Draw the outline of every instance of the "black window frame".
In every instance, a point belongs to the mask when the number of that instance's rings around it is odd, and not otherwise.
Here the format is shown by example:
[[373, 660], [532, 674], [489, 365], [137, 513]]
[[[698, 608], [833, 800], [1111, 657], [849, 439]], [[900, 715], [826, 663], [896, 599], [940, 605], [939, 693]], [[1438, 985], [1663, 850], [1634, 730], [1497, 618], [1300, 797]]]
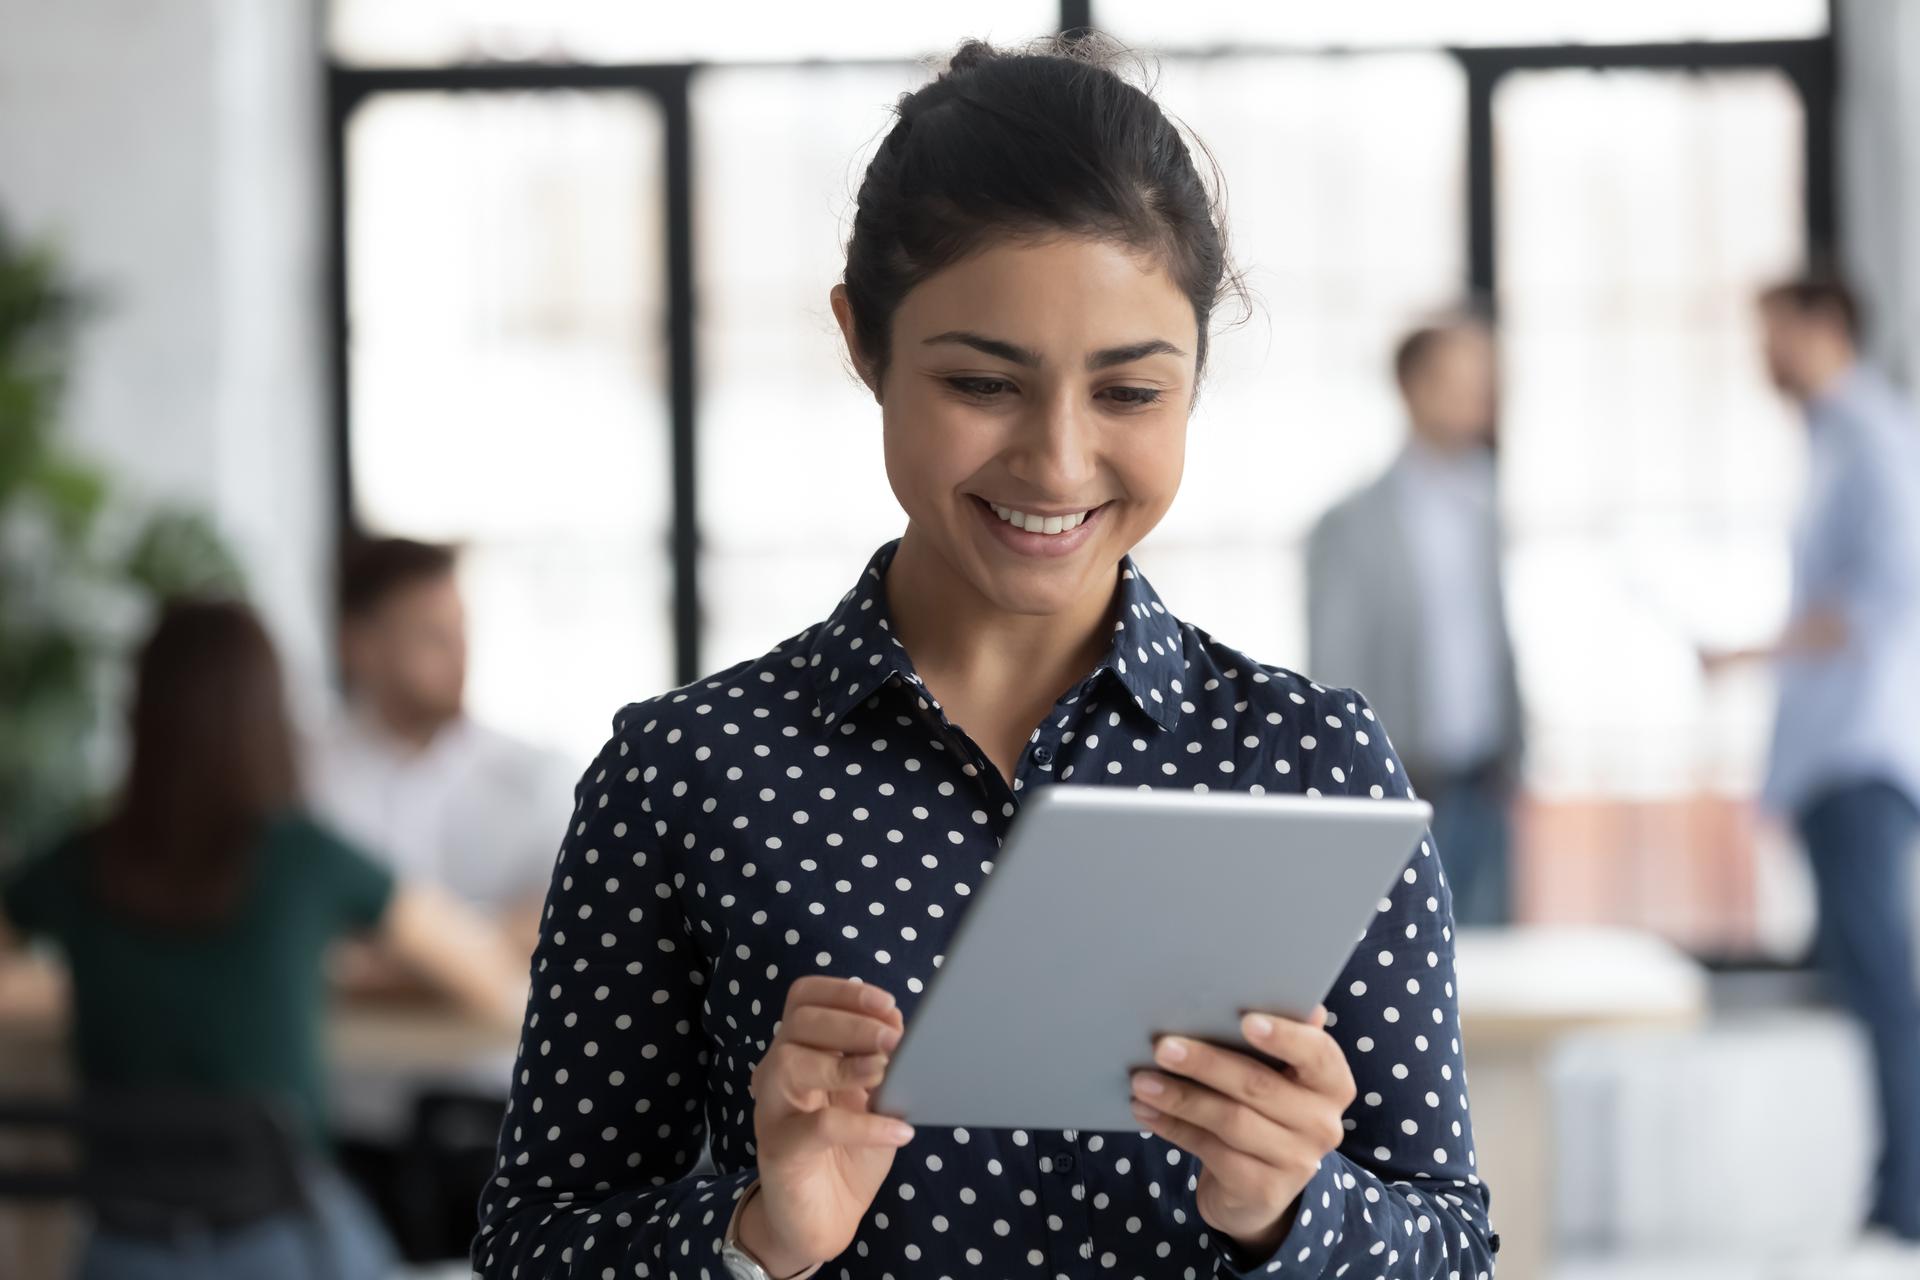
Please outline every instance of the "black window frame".
[[1497, 155], [1494, 143], [1494, 98], [1501, 81], [1511, 73], [1550, 70], [1667, 70], [1701, 74], [1719, 71], [1756, 70], [1780, 72], [1797, 91], [1804, 111], [1804, 193], [1805, 254], [1808, 264], [1831, 264], [1838, 249], [1834, 129], [1836, 83], [1832, 29], [1827, 35], [1805, 39], [1617, 45], [1479, 47], [1450, 49], [1467, 77], [1468, 287], [1471, 294], [1493, 304], [1498, 298], [1498, 250], [1496, 202]]

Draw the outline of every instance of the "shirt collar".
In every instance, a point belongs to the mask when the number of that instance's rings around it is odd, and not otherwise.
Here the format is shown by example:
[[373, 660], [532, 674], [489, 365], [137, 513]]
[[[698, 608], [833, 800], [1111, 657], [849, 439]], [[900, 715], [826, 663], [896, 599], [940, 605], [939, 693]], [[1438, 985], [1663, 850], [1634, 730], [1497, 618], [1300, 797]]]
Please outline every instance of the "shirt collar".
[[475, 732], [475, 723], [462, 711], [440, 727], [423, 747], [404, 740], [387, 727], [377, 711], [362, 699], [348, 698], [341, 719], [344, 735], [356, 748], [383, 757], [388, 763], [404, 766], [451, 754], [468, 745]]
[[1847, 408], [1862, 393], [1870, 378], [1870, 373], [1862, 363], [1856, 360], [1837, 376], [1821, 391], [1806, 402], [1806, 416], [1811, 425], [1817, 430], [1844, 416]]
[[[883, 578], [901, 539], [895, 538], [875, 550], [857, 582], [842, 598], [830, 616], [807, 638], [805, 656], [795, 660], [808, 666], [824, 726], [834, 726], [893, 675], [918, 688], [922, 683], [905, 649], [892, 631]], [[1111, 615], [1112, 643], [1093, 671], [1119, 681], [1136, 708], [1163, 729], [1171, 728], [1179, 717], [1185, 663], [1181, 624], [1165, 606], [1128, 553], [1120, 561], [1118, 587]]]
[[1477, 481], [1493, 473], [1493, 452], [1487, 445], [1477, 444], [1456, 449], [1445, 449], [1430, 442], [1411, 428], [1398, 460], [1402, 471], [1417, 471], [1424, 474]]

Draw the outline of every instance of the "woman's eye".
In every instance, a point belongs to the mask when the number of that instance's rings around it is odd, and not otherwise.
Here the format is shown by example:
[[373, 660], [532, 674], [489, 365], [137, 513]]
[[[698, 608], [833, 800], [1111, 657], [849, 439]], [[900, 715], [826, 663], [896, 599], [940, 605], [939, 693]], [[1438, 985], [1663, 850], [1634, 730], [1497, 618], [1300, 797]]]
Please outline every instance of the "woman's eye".
[[948, 384], [962, 393], [979, 398], [992, 398], [1010, 389], [1012, 385], [1005, 379], [985, 377], [952, 377], [947, 379]]
[[1106, 389], [1104, 393], [1119, 403], [1128, 406], [1142, 406], [1156, 403], [1161, 397], [1161, 390], [1153, 388], [1120, 386]]

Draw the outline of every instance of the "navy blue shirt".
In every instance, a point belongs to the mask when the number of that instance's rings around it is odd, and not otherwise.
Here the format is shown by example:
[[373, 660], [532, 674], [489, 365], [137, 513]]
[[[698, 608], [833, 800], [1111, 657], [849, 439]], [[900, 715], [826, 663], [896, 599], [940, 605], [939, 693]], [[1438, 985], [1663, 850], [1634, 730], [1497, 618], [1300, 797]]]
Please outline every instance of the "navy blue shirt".
[[[1128, 556], [1120, 562], [1110, 650], [1032, 732], [1010, 785], [924, 687], [890, 627], [883, 582], [898, 540], [882, 545], [829, 618], [758, 657], [621, 711], [612, 738], [584, 775], [550, 887], [494, 1180], [483, 1190], [471, 1261], [483, 1277], [727, 1277], [717, 1251], [737, 1197], [756, 1175], [750, 1076], [772, 1040], [790, 983], [809, 972], [861, 978], [895, 993], [908, 1024], [972, 895], [987, 875], [1026, 789], [1058, 784], [1411, 796], [1388, 738], [1362, 697], [1253, 660], [1170, 614]], [[1484, 1278], [1493, 1272], [1487, 1189], [1476, 1174], [1454, 985], [1450, 892], [1429, 839], [1411, 857], [1327, 999], [1329, 1030], [1345, 1051], [1358, 1087], [1343, 1141], [1306, 1187], [1294, 1227], [1275, 1253], [1251, 1265], [1196, 1212], [1197, 1159], [1140, 1132], [921, 1129], [896, 1159], [851, 1248], [821, 1270], [821, 1277], [1158, 1277], [1218, 1275]], [[717, 1176], [690, 1173], [709, 1144]]]

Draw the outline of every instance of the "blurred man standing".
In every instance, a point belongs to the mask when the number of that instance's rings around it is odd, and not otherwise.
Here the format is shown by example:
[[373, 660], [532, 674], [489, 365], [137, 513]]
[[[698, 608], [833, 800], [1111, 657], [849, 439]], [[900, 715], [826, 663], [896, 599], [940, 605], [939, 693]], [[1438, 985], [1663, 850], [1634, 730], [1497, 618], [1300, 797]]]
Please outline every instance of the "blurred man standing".
[[1710, 670], [1744, 657], [1776, 660], [1781, 692], [1763, 800], [1794, 820], [1807, 848], [1818, 892], [1818, 954], [1839, 995], [1863, 1021], [1872, 1041], [1883, 1123], [1883, 1144], [1869, 1226], [1920, 1242], [1920, 993], [1916, 989], [1910, 862], [1920, 830], [1920, 424], [1893, 385], [1857, 360], [1858, 311], [1850, 291], [1834, 279], [1806, 279], [1769, 289], [1760, 300], [1768, 366], [1774, 384], [1802, 407], [1810, 436], [1808, 487], [1794, 537], [1791, 619], [1780, 639], [1763, 649], [1702, 655]]
[[1310, 670], [1317, 681], [1360, 688], [1395, 730], [1395, 741], [1416, 791], [1435, 805], [1433, 831], [1452, 892], [1455, 917], [1463, 925], [1499, 924], [1509, 920], [1510, 811], [1522, 742], [1517, 682], [1504, 609], [1494, 457], [1498, 373], [1493, 335], [1483, 322], [1463, 316], [1411, 332], [1398, 346], [1393, 365], [1411, 426], [1406, 448], [1380, 477], [1324, 514], [1311, 535], [1308, 556]]

